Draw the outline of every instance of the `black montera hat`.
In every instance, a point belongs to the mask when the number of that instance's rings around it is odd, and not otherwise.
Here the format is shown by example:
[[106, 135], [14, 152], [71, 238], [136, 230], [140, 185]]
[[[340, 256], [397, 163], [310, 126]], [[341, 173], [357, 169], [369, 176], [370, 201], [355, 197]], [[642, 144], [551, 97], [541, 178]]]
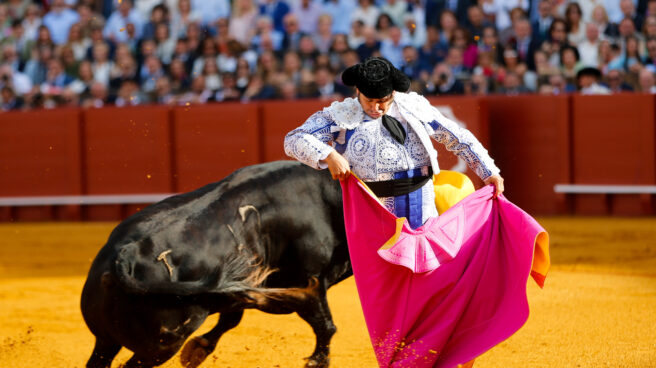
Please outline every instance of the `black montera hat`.
[[386, 59], [379, 57], [372, 57], [361, 63], [357, 64], [346, 69], [342, 75], [342, 80], [346, 86], [356, 86], [359, 91], [369, 98], [382, 98], [389, 95], [394, 91], [405, 92], [410, 88], [410, 79], [402, 72], [396, 68]]

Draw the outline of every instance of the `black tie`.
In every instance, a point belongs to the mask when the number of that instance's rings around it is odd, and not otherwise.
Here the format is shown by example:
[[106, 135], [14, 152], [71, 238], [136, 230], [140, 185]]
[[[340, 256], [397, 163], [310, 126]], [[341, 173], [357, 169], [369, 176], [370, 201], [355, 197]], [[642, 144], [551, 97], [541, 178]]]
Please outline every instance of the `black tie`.
[[391, 116], [387, 115], [383, 115], [382, 119], [382, 123], [384, 127], [388, 130], [393, 139], [394, 139], [401, 144], [404, 144], [407, 134], [402, 125], [398, 120]]

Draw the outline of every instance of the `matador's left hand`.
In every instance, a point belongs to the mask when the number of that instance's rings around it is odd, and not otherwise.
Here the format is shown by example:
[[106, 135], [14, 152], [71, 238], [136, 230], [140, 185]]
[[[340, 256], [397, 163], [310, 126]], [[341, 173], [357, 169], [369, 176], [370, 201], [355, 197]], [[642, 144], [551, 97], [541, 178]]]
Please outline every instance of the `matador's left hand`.
[[484, 184], [486, 185], [493, 184], [495, 188], [495, 190], [492, 198], [495, 198], [502, 193], [503, 193], [504, 189], [504, 179], [499, 175], [493, 175], [484, 180]]

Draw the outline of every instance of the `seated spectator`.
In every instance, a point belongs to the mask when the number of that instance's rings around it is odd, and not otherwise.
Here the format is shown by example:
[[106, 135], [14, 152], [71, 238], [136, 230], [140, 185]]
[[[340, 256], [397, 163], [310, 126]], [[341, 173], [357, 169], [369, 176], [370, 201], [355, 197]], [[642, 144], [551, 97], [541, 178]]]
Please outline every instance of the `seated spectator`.
[[462, 51], [463, 57], [463, 63], [465, 67], [469, 70], [473, 69], [476, 65], [478, 57], [478, 48], [473, 39], [465, 27], [457, 27], [454, 31], [450, 40], [449, 45], [450, 48], [458, 48]]
[[291, 13], [286, 15], [283, 22], [284, 24], [284, 31], [282, 43], [282, 51], [297, 51], [299, 47], [300, 40], [304, 33], [300, 31], [297, 16]]
[[394, 26], [396, 26], [389, 15], [385, 13], [381, 13], [378, 18], [374, 27], [376, 31], [378, 40], [383, 41], [388, 40], [390, 36], [390, 29]]
[[273, 99], [276, 95], [276, 90], [274, 86], [270, 84], [266, 83], [261, 75], [255, 74], [251, 78], [247, 87], [242, 96], [242, 102], [246, 102], [260, 100]]
[[316, 70], [314, 77], [316, 85], [316, 94], [310, 97], [316, 97], [322, 100], [331, 101], [342, 100], [346, 97], [350, 97], [354, 95], [353, 89], [342, 84], [336, 83], [334, 74], [327, 68], [323, 67]]
[[252, 37], [253, 37], [258, 13], [258, 9], [256, 8], [253, 0], [235, 0], [233, 6], [232, 15], [229, 22], [228, 35], [233, 39], [244, 45], [250, 45]]
[[572, 2], [567, 4], [565, 12], [565, 19], [567, 26], [567, 38], [569, 43], [575, 46], [584, 41], [586, 37], [586, 23], [583, 22], [582, 17], [582, 13], [580, 5], [576, 2]]
[[646, 68], [645, 68], [640, 71], [639, 76], [639, 91], [645, 93], [656, 94], [656, 83], [654, 73]]
[[239, 58], [235, 75], [236, 81], [236, 86], [242, 94], [247, 87], [249, 83], [250, 79], [252, 75], [250, 65], [248, 61], [243, 58]]
[[620, 0], [620, 9], [622, 14], [622, 18], [628, 18], [632, 20], [635, 27], [638, 30], [642, 29], [644, 20], [644, 15], [637, 12], [633, 0]]
[[280, 99], [289, 101], [298, 99], [299, 95], [296, 83], [289, 80], [282, 83], [278, 88], [276, 96]]
[[561, 73], [568, 83], [574, 84], [578, 71], [583, 67], [579, 61], [580, 57], [577, 48], [572, 46], [567, 45], [560, 49], [560, 58], [561, 62], [560, 71]]
[[407, 13], [402, 24], [401, 31], [402, 29], [402, 38], [406, 44], [409, 44], [418, 49], [424, 45], [426, 41], [426, 27], [420, 27], [417, 22], [414, 15], [410, 13]]
[[365, 60], [370, 57], [375, 56], [380, 56], [380, 52], [381, 42], [377, 38], [375, 28], [367, 26], [363, 31], [364, 41], [356, 50], [360, 60]]
[[230, 4], [230, 0], [191, 0], [191, 9], [201, 15], [201, 21], [203, 26], [211, 28], [217, 19], [226, 18], [230, 17], [231, 13]]
[[213, 92], [205, 87], [205, 80], [204, 76], [200, 75], [195, 77], [192, 81], [191, 86], [191, 90], [178, 96], [177, 100], [178, 104], [187, 106], [191, 104], [202, 104], [207, 102], [213, 99]]
[[643, 28], [643, 36], [647, 39], [652, 38], [656, 38], [656, 14], [647, 17], [645, 20]]
[[178, 0], [177, 12], [175, 12], [171, 18], [170, 31], [171, 37], [173, 41], [185, 35], [190, 24], [194, 23], [198, 24], [202, 23], [203, 17], [201, 13], [191, 7], [191, 0]]
[[510, 12], [510, 19], [511, 21], [509, 26], [504, 28], [498, 28], [499, 32], [499, 41], [504, 45], [509, 44], [510, 40], [516, 37], [515, 30], [515, 26], [517, 21], [524, 19], [528, 19], [528, 15], [526, 11], [519, 7], [514, 7]]
[[430, 73], [431, 69], [429, 64], [423, 64], [419, 58], [419, 54], [416, 48], [410, 45], [403, 46], [403, 55], [402, 62], [399, 68], [403, 73], [410, 77], [411, 81], [415, 82], [416, 80], [418, 83], [422, 75], [422, 72], [426, 73]]
[[88, 94], [91, 86], [95, 80], [94, 79], [92, 67], [91, 62], [87, 60], [83, 60], [80, 64], [78, 68], [77, 78], [68, 86], [68, 89], [75, 93], [79, 95], [87, 93]]
[[511, 47], [507, 47], [504, 51], [504, 59], [505, 71], [498, 71], [495, 80], [498, 84], [504, 85], [505, 75], [509, 73], [512, 73], [520, 79], [520, 85], [530, 91], [534, 91], [537, 90], [537, 75], [535, 72], [528, 69], [527, 64], [520, 61], [517, 52]]
[[404, 0], [386, 0], [384, 4], [380, 8], [382, 13], [387, 14], [390, 18], [392, 24], [401, 27], [401, 26], [405, 20], [405, 18], [408, 13], [408, 3]]
[[91, 30], [89, 37], [91, 44], [87, 51], [87, 56], [85, 57], [89, 60], [93, 59], [93, 54], [94, 46], [98, 44], [105, 45], [109, 51], [109, 56], [111, 59], [114, 53], [115, 44], [108, 41], [103, 37], [103, 29], [98, 26], [94, 26]]
[[0, 111], [4, 111], [19, 110], [23, 108], [24, 104], [22, 97], [16, 95], [13, 89], [9, 86], [4, 85], [0, 89]]
[[240, 57], [247, 49], [240, 43], [235, 40], [229, 40], [223, 44], [219, 44], [219, 53], [217, 59], [217, 65], [218, 69], [221, 74], [226, 73], [235, 73], [237, 66], [237, 62]]
[[[13, 57], [15, 62], [22, 65], [23, 62], [28, 59], [29, 55], [24, 52], [29, 44], [29, 40], [25, 36], [24, 28], [22, 22], [18, 19], [14, 19], [11, 24], [10, 31], [6, 38], [3, 41], [5, 42], [0, 42], [0, 46], [5, 46], [10, 45], [13, 47], [14, 53]], [[4, 56], [1, 60], [5, 61]]]
[[380, 14], [379, 8], [374, 4], [373, 0], [358, 0], [358, 6], [350, 13], [350, 17], [351, 23], [357, 20], [362, 21], [363, 25], [370, 27], [375, 27], [377, 21]]
[[156, 86], [156, 80], [165, 74], [164, 70], [161, 63], [157, 57], [153, 55], [147, 57], [139, 71], [139, 79], [141, 82], [141, 89], [144, 93], [149, 94], [155, 90]]
[[130, 53], [123, 55], [117, 52], [117, 61], [114, 65], [110, 74], [110, 91], [116, 92], [123, 84], [127, 80], [134, 81], [138, 81], [138, 77], [139, 79], [137, 64], [133, 56]]
[[453, 76], [457, 79], [462, 80], [468, 79], [470, 72], [464, 64], [464, 59], [462, 50], [458, 48], [452, 48], [448, 50], [447, 57], [445, 58], [445, 62], [449, 67]]
[[162, 105], [172, 105], [176, 103], [176, 99], [172, 91], [169, 77], [167, 75], [163, 75], [158, 77], [155, 83], [155, 89], [151, 92], [151, 96], [150, 100], [154, 103]]
[[326, 0], [323, 4], [323, 8], [322, 10], [323, 14], [329, 14], [332, 20], [332, 34], [348, 34], [351, 26], [351, 19], [350, 15], [356, 7], [356, 3], [354, 1], [344, 0]]
[[604, 36], [604, 38], [608, 38], [613, 39], [619, 37], [619, 30], [617, 24], [610, 22], [606, 11], [604, 6], [600, 4], [594, 7], [592, 13], [592, 17], [591, 22], [599, 29], [599, 34]]
[[494, 59], [494, 62], [499, 64], [503, 63], [503, 47], [499, 41], [496, 30], [493, 26], [489, 26], [483, 28], [483, 35], [478, 44], [478, 53], [487, 52], [491, 53]]
[[537, 18], [531, 22], [533, 39], [539, 44], [542, 44], [549, 36], [549, 29], [552, 22], [554, 18], [552, 14], [552, 1], [539, 1], [538, 6], [538, 14]]
[[31, 3], [27, 8], [23, 19], [21, 23], [23, 27], [24, 31], [24, 36], [26, 40], [33, 40], [37, 38], [39, 28], [42, 24], [41, 14], [41, 10], [37, 4]]
[[577, 48], [579, 52], [580, 56], [580, 60], [582, 65], [588, 67], [595, 67], [595, 68], [599, 66], [599, 44], [600, 46], [599, 32], [598, 28], [593, 23], [588, 23], [586, 26], [586, 39], [579, 44]]
[[83, 60], [86, 56], [89, 49], [91, 45], [91, 40], [83, 35], [82, 28], [80, 23], [76, 23], [70, 26], [68, 40], [66, 44], [72, 49], [74, 57], [77, 61]]
[[348, 35], [348, 43], [350, 48], [354, 50], [364, 43], [364, 34], [365, 26], [363, 21], [358, 19], [351, 23], [351, 29]]
[[14, 43], [7, 43], [2, 46], [2, 54], [0, 55], [0, 59], [3, 65], [7, 65], [13, 70], [17, 71], [23, 69], [24, 65], [23, 61], [20, 59], [17, 48]]
[[489, 94], [490, 90], [489, 83], [489, 79], [484, 76], [485, 75], [479, 74], [473, 74], [469, 82], [465, 86], [465, 94], [469, 95], [482, 96]]
[[28, 57], [24, 60], [26, 60], [33, 57], [33, 49], [48, 48], [52, 50], [50, 51], [54, 51], [55, 45], [51, 37], [51, 33], [49, 29], [44, 25], [42, 25], [38, 28], [36, 40], [28, 40], [25, 45], [25, 49], [23, 53], [23, 57]]
[[227, 72], [222, 74], [222, 88], [215, 93], [214, 99], [220, 102], [237, 101], [241, 101], [241, 92], [236, 84], [236, 77], [234, 73]]
[[516, 20], [513, 24], [514, 36], [509, 41], [516, 52], [520, 62], [525, 63], [530, 70], [535, 70], [535, 62], [533, 58], [535, 52], [539, 47], [538, 43], [534, 41], [531, 33], [532, 31], [529, 21], [525, 18]]
[[64, 0], [53, 0], [49, 11], [43, 18], [43, 23], [49, 30], [52, 35], [52, 39], [56, 45], [61, 45], [67, 42], [69, 28], [80, 20], [79, 14], [75, 11], [68, 8]]
[[652, 37], [647, 40], [646, 44], [647, 54], [643, 60], [643, 64], [645, 68], [649, 70], [653, 73], [656, 73], [656, 37]]
[[140, 39], [141, 37], [144, 21], [141, 17], [141, 13], [132, 7], [132, 0], [122, 0], [119, 4], [118, 8], [112, 13], [108, 19], [103, 31], [103, 36], [114, 44], [126, 42], [130, 39], [126, 30], [129, 24], [133, 24], [136, 39]]
[[75, 59], [74, 51], [70, 45], [66, 44], [60, 48], [60, 58], [66, 74], [74, 78], [77, 78], [77, 73], [79, 65], [79, 61]]
[[622, 69], [616, 68], [618, 69], [611, 69], [607, 72], [606, 77], [606, 83], [612, 93], [632, 92], [634, 89], [629, 84], [625, 82], [624, 78], [625, 74]]
[[188, 91], [190, 87], [191, 81], [187, 72], [185, 66], [184, 62], [180, 59], [173, 59], [169, 67], [170, 82], [171, 88], [174, 94], [178, 95]]
[[282, 49], [283, 34], [279, 31], [275, 30], [271, 18], [267, 16], [259, 16], [256, 23], [256, 29], [255, 34], [251, 41], [250, 47], [261, 53], [265, 47], [263, 47], [263, 39], [268, 39], [264, 43], [269, 42], [271, 49], [277, 52]]
[[318, 51], [323, 54], [328, 53], [330, 49], [331, 45], [333, 41], [332, 25], [333, 21], [331, 16], [328, 14], [323, 14], [318, 18], [317, 32], [312, 35], [314, 43]]
[[156, 26], [161, 23], [168, 23], [170, 20], [169, 11], [166, 5], [162, 3], [156, 5], [152, 8], [148, 22], [145, 23], [143, 27], [142, 37], [145, 39], [154, 39], [155, 37]]
[[94, 81], [90, 87], [88, 95], [84, 96], [81, 102], [81, 106], [84, 108], [100, 108], [111, 102], [108, 97], [108, 91], [106, 86], [102, 82]]
[[481, 38], [483, 34], [483, 29], [488, 26], [492, 26], [492, 23], [487, 20], [482, 9], [479, 5], [470, 5], [467, 11], [467, 21], [465, 26], [469, 33], [472, 35], [473, 39], [477, 40]]
[[581, 94], [587, 95], [602, 94], [606, 95], [611, 93], [609, 88], [599, 83], [601, 77], [601, 73], [599, 69], [592, 67], [586, 67], [578, 71], [576, 78], [578, 86]]
[[551, 90], [551, 94], [556, 95], [566, 94], [574, 92], [577, 90], [575, 85], [568, 83], [565, 79], [561, 74], [553, 74], [549, 79], [549, 86]]
[[110, 73], [113, 67], [113, 62], [109, 58], [109, 47], [103, 43], [93, 45], [93, 51], [92, 68], [95, 80], [102, 83], [104, 86], [109, 87]]
[[82, 36], [85, 38], [89, 38], [91, 34], [91, 30], [94, 28], [98, 28], [102, 29], [105, 23], [105, 18], [99, 13], [95, 11], [91, 7], [87, 2], [83, 1], [79, 1], [76, 10], [80, 17], [78, 24], [80, 25]]
[[390, 61], [396, 68], [400, 68], [403, 63], [403, 50], [406, 45], [402, 40], [401, 30], [396, 26], [392, 26], [389, 32], [389, 38], [381, 42], [380, 47], [380, 55]]
[[559, 68], [552, 66], [548, 61], [547, 55], [544, 51], [540, 50], [536, 50], [534, 57], [535, 62], [536, 66], [536, 73], [539, 85], [548, 84], [549, 77], [554, 74], [559, 74], [560, 72]]
[[273, 27], [276, 31], [281, 33], [284, 32], [284, 25], [283, 21], [285, 16], [290, 12], [290, 8], [286, 1], [282, 0], [264, 0], [259, 3], [259, 15], [269, 17], [273, 23]]
[[306, 35], [301, 38], [299, 46], [298, 55], [300, 59], [301, 68], [309, 69], [313, 69], [315, 66], [316, 59], [320, 54], [315, 45], [313, 39], [310, 35]]
[[295, 15], [299, 23], [299, 28], [300, 32], [308, 34], [314, 34], [316, 31], [319, 17], [322, 13], [322, 8], [318, 1], [312, 0], [299, 0], [294, 2], [292, 6], [291, 13]]
[[206, 88], [212, 91], [213, 93], [219, 90], [222, 86], [221, 77], [219, 69], [215, 58], [211, 57], [205, 57], [202, 72], [202, 74], [205, 80], [205, 84]]
[[614, 58], [609, 64], [609, 69], [615, 69], [620, 68], [626, 73], [632, 73], [636, 77], [640, 69], [642, 69], [642, 55], [640, 55], [640, 47], [638, 37], [630, 36], [625, 39], [625, 47], [624, 52], [619, 55], [619, 57]]
[[503, 79], [503, 83], [498, 92], [505, 95], [510, 96], [514, 96], [531, 92], [527, 87], [523, 85], [521, 77], [513, 71], [508, 71]]
[[173, 51], [172, 59], [178, 59], [183, 62], [185, 70], [189, 72], [192, 70], [195, 59], [195, 55], [191, 50], [189, 46], [188, 39], [185, 37], [178, 39], [175, 44], [174, 53]]
[[347, 37], [345, 34], [335, 34], [328, 53], [330, 68], [333, 70], [343, 70], [346, 68], [343, 62], [343, 57], [344, 53], [351, 50], [349, 47]]
[[[170, 64], [175, 48], [175, 42], [174, 38], [171, 38], [169, 32], [169, 25], [165, 23], [160, 23], [156, 25], [155, 34], [155, 54], [166, 67]], [[187, 1], [189, 0], [182, 0]]]
[[562, 19], [556, 18], [551, 24], [549, 32], [549, 37], [539, 48], [547, 54], [549, 62], [552, 66], [559, 67], [561, 63], [560, 58], [560, 49], [564, 46], [569, 44], [567, 39], [566, 24]]
[[52, 48], [47, 46], [42, 46], [32, 50], [32, 57], [25, 63], [24, 72], [30, 79], [33, 86], [38, 86], [46, 80], [47, 64], [53, 56]]
[[138, 84], [135, 80], [129, 79], [124, 79], [121, 83], [118, 89], [117, 96], [114, 102], [115, 105], [119, 107], [136, 106], [146, 103], [146, 99], [140, 92]]
[[434, 68], [426, 88], [426, 93], [437, 95], [456, 95], [464, 94], [464, 84], [454, 76], [449, 65], [445, 63], [439, 63]]
[[23, 96], [29, 93], [32, 89], [33, 85], [30, 79], [27, 75], [23, 73], [18, 70], [13, 70], [11, 65], [7, 63], [2, 63], [4, 64], [0, 64], [0, 86], [7, 86], [11, 87], [14, 92], [19, 96]]
[[439, 16], [439, 41], [443, 47], [448, 47], [450, 39], [451, 41], [453, 31], [458, 27], [458, 22], [456, 16], [454, 12], [449, 10], [444, 10]]

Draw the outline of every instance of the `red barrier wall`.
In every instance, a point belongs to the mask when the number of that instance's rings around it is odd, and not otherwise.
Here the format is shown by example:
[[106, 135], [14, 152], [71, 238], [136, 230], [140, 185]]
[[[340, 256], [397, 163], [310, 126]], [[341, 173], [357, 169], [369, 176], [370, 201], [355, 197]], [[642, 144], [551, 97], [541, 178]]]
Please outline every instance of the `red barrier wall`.
[[279, 160], [291, 160], [284, 152], [283, 142], [285, 136], [288, 132], [301, 125], [314, 113], [330, 105], [330, 101], [303, 100], [292, 102], [266, 102], [261, 104], [261, 110], [263, 147], [262, 148], [263, 154], [262, 158], [264, 162]]
[[[573, 182], [577, 184], [617, 184], [650, 185], [656, 184], [656, 159], [655, 96], [646, 94], [625, 94], [609, 96], [573, 96], [572, 118], [573, 122]], [[632, 214], [650, 212], [652, 197], [643, 195], [615, 195], [610, 197], [603, 195], [580, 195], [575, 198], [574, 204], [575, 212], [582, 214]]]
[[[172, 192], [169, 108], [165, 106], [146, 106], [137, 108], [118, 108], [88, 109], [83, 112], [85, 188], [86, 194], [168, 193]], [[134, 211], [138, 206], [128, 210], [118, 205], [92, 206], [87, 208], [86, 217], [93, 220], [117, 220]]]
[[238, 168], [260, 162], [260, 126], [257, 104], [224, 103], [174, 108], [173, 113], [173, 128], [174, 133], [173, 148], [175, 153], [174, 168], [175, 190], [179, 192], [190, 191], [206, 184], [220, 180]]
[[494, 96], [487, 98], [489, 111], [491, 144], [490, 152], [505, 179], [506, 197], [530, 213], [535, 214], [554, 214], [562, 211], [563, 197], [554, 193], [554, 185], [558, 183], [568, 183], [570, 179], [569, 122], [569, 113], [570, 103], [568, 97], [534, 96], [519, 96], [515, 97]]
[[[79, 119], [80, 111], [76, 109], [60, 109], [50, 111], [18, 112], [0, 113], [0, 196], [78, 195], [82, 193], [82, 175], [80, 155], [80, 130]], [[3, 210], [0, 214], [2, 220], [45, 220], [53, 218], [67, 219], [76, 217], [77, 208], [74, 206], [62, 208], [40, 207], [24, 207]]]

